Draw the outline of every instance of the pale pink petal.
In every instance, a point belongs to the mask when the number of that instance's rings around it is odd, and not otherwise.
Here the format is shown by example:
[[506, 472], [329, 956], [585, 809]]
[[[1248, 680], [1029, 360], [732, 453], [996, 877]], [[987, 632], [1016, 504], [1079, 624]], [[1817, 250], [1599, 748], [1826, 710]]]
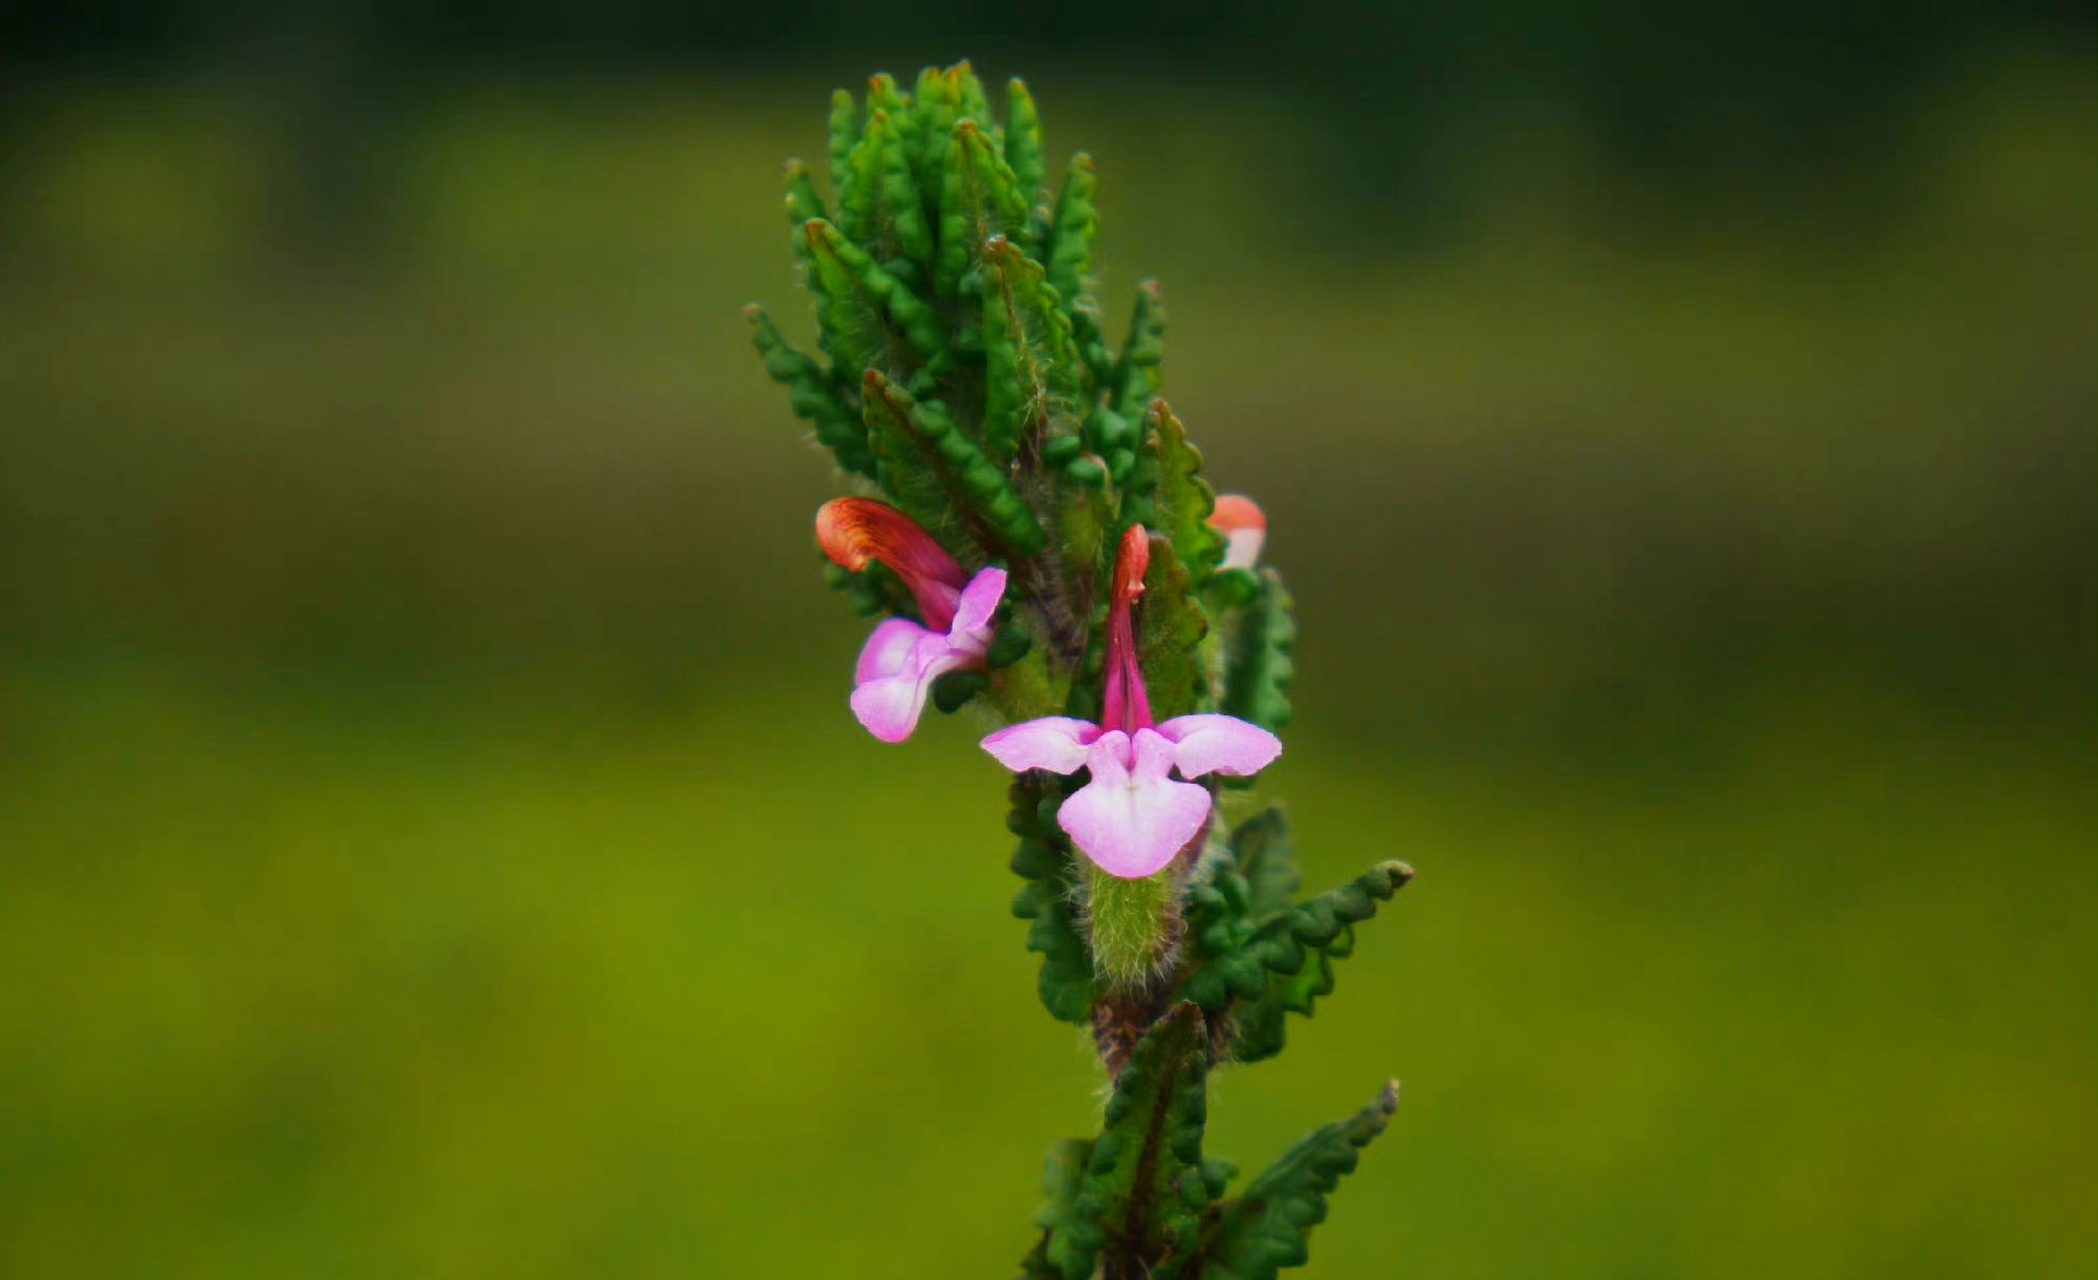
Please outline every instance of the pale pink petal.
[[926, 633], [914, 647], [906, 670], [898, 674], [861, 683], [851, 696], [851, 708], [865, 728], [882, 742], [899, 743], [910, 737], [921, 715], [933, 681], [941, 674], [967, 664], [964, 657], [952, 653], [943, 637]]
[[1226, 551], [1220, 569], [1252, 569], [1257, 562], [1265, 538], [1266, 522], [1264, 514], [1257, 504], [1243, 495], [1226, 494], [1218, 496], [1208, 523], [1226, 536]]
[[1236, 569], [1251, 570], [1256, 566], [1266, 537], [1264, 528], [1240, 528], [1229, 532], [1226, 536], [1226, 550], [1219, 568], [1225, 570]]
[[855, 673], [855, 682], [860, 684], [901, 674], [910, 669], [913, 649], [921, 639], [930, 637], [944, 642], [944, 638], [907, 619], [891, 618], [881, 623], [868, 638], [859, 656]]
[[1108, 874], [1131, 880], [1151, 875], [1170, 863], [1179, 851], [1205, 830], [1212, 804], [1208, 790], [1200, 786], [1166, 778], [1124, 774], [1109, 779], [1097, 768], [1091, 781], [1066, 800], [1059, 810], [1058, 823], [1083, 853]]
[[1173, 743], [1172, 760], [1184, 777], [1195, 778], [1214, 771], [1230, 776], [1253, 776], [1279, 757], [1283, 746], [1275, 734], [1232, 716], [1209, 714], [1178, 717], [1158, 726], [1156, 732]]
[[994, 567], [979, 571], [961, 592], [949, 634], [951, 638], [959, 640], [971, 634], [980, 632], [982, 641], [988, 642], [990, 624], [1007, 586], [1006, 570]]
[[993, 733], [982, 740], [981, 746], [1008, 768], [1018, 772], [1033, 768], [1043, 768], [1059, 774], [1072, 774], [1087, 763], [1088, 747], [1102, 734], [1098, 727], [1085, 721], [1066, 717], [1045, 717], [1010, 726]]
[[1101, 733], [1089, 744], [1085, 762], [1094, 780], [1106, 780], [1118, 786], [1129, 778], [1135, 760], [1134, 746], [1128, 733], [1118, 729], [1111, 729]]
[[922, 712], [928, 685], [906, 674], [863, 683], [854, 690], [850, 700], [852, 710], [862, 725], [880, 741], [899, 744], [910, 736]]

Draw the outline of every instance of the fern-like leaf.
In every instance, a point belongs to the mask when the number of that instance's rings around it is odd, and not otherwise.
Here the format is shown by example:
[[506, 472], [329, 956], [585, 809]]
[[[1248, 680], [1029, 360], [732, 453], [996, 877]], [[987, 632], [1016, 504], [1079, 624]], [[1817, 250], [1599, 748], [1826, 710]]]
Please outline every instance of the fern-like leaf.
[[790, 390], [790, 406], [795, 415], [810, 423], [818, 441], [831, 451], [843, 470], [871, 477], [875, 474], [874, 459], [860, 414], [846, 400], [832, 374], [814, 358], [791, 346], [762, 308], [751, 306], [745, 312], [753, 327], [753, 339], [761, 355], [767, 375]]
[[1150, 1267], [1169, 1256], [1190, 1256], [1199, 1246], [1208, 1193], [1201, 1147], [1206, 1119], [1206, 1077], [1209, 1067], [1209, 1040], [1202, 1011], [1184, 1003], [1156, 1022], [1136, 1045], [1107, 1105], [1101, 1134], [1093, 1146], [1062, 1248], [1052, 1239], [1049, 1252], [1067, 1280], [1090, 1278], [1101, 1251], [1111, 1241], [1116, 1257]]
[[1040, 774], [1023, 774], [1011, 786], [1008, 828], [1021, 840], [1009, 864], [1014, 873], [1027, 881], [1012, 903], [1012, 915], [1029, 921], [1026, 948], [1043, 956], [1037, 987], [1043, 1004], [1054, 1018], [1077, 1025], [1088, 1025], [1095, 994], [1093, 961], [1074, 907], [1076, 860], [1054, 818], [1060, 793]]
[[1233, 1054], [1242, 1061], [1258, 1061], [1282, 1050], [1284, 1014], [1312, 1015], [1316, 999], [1333, 991], [1332, 962], [1353, 953], [1353, 926], [1376, 915], [1379, 906], [1412, 879], [1412, 869], [1400, 861], [1381, 863], [1349, 884], [1310, 899], [1257, 926], [1241, 947], [1206, 958], [1186, 979], [1180, 995], [1214, 1014], [1223, 1014], [1235, 999], [1242, 1002]]
[[[1221, 627], [1225, 639], [1222, 708], [1227, 713], [1272, 730], [1284, 728], [1292, 718], [1290, 690], [1295, 674], [1293, 651], [1297, 633], [1293, 615], [1293, 601], [1277, 571], [1265, 567], [1256, 575], [1257, 588], [1245, 604], [1226, 610]], [[1241, 571], [1233, 570], [1217, 579], [1240, 576]]]
[[1243, 1195], [1224, 1203], [1216, 1217], [1199, 1272], [1200, 1280], [1272, 1280], [1281, 1268], [1303, 1266], [1308, 1260], [1309, 1234], [1328, 1215], [1329, 1199], [1342, 1177], [1356, 1170], [1362, 1150], [1383, 1133], [1398, 1103], [1398, 1083], [1393, 1080], [1367, 1107], [1349, 1119], [1322, 1127], [1306, 1137], [1248, 1185]]

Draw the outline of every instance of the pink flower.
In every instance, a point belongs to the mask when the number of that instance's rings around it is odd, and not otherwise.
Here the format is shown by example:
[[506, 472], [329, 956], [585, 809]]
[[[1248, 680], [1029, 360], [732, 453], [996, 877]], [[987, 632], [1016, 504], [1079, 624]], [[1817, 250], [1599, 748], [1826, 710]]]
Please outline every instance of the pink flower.
[[1252, 569], [1256, 564], [1265, 539], [1266, 525], [1264, 514], [1255, 501], [1241, 495], [1219, 495], [1208, 524], [1226, 537], [1226, 552], [1219, 569]]
[[816, 517], [819, 542], [832, 561], [857, 573], [876, 559], [898, 574], [912, 591], [926, 626], [903, 618], [890, 618], [876, 627], [858, 658], [851, 707], [862, 725], [882, 742], [902, 742], [914, 731], [933, 681], [948, 671], [982, 667], [994, 630], [993, 620], [1007, 583], [1004, 569], [986, 568], [971, 577], [925, 530], [897, 509], [870, 498], [840, 498], [825, 504]]
[[1212, 773], [1234, 776], [1255, 775], [1281, 754], [1281, 742], [1270, 732], [1233, 717], [1216, 714], [1187, 715], [1154, 725], [1135, 650], [1131, 604], [1142, 591], [1149, 555], [1148, 535], [1135, 525], [1120, 543], [1111, 601], [1102, 724], [1065, 717], [1046, 717], [1011, 726], [983, 739], [984, 749], [1013, 771], [1040, 768], [1067, 775], [1087, 768], [1090, 780], [1062, 804], [1057, 821], [1081, 851], [1107, 874], [1127, 879], [1145, 878], [1166, 866], [1207, 828], [1212, 802], [1208, 788], [1183, 780]]

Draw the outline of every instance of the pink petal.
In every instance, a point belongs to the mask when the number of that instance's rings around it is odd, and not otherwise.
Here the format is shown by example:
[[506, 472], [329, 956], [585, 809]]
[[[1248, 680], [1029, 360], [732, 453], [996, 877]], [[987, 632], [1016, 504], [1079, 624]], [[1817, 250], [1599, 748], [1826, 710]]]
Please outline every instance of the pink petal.
[[876, 738], [886, 743], [900, 743], [910, 736], [923, 710], [928, 684], [906, 674], [867, 682], [858, 686], [851, 696], [850, 705], [859, 722]]
[[1194, 778], [1214, 771], [1230, 776], [1253, 776], [1279, 757], [1283, 746], [1275, 734], [1232, 716], [1209, 714], [1178, 717], [1157, 727], [1156, 732], [1174, 743], [1172, 758], [1183, 777]]
[[1252, 569], [1257, 562], [1265, 538], [1266, 522], [1264, 514], [1256, 503], [1242, 495], [1224, 494], [1218, 496], [1208, 523], [1226, 537], [1226, 550], [1220, 569]]
[[871, 633], [859, 656], [855, 672], [855, 682], [861, 684], [902, 674], [910, 669], [912, 649], [922, 638], [933, 637], [944, 642], [944, 638], [907, 619], [891, 618], [883, 622]]
[[[1089, 745], [1085, 762], [1094, 780], [1104, 780], [1114, 785], [1121, 785], [1129, 779], [1135, 759], [1134, 745], [1129, 735], [1118, 729], [1110, 729], [1098, 735]], [[1157, 776], [1164, 776], [1164, 770], [1160, 769]]]
[[1088, 747], [1102, 734], [1098, 727], [1082, 720], [1064, 717], [1045, 717], [1010, 726], [993, 733], [982, 740], [981, 746], [1008, 768], [1020, 772], [1032, 768], [1043, 768], [1059, 774], [1072, 774], [1087, 763]]
[[1265, 540], [1265, 530], [1258, 528], [1244, 528], [1230, 531], [1226, 536], [1226, 552], [1218, 568], [1225, 570], [1234, 569], [1252, 570], [1256, 565]]
[[1007, 583], [1006, 570], [994, 567], [979, 571], [961, 592], [949, 636], [957, 641], [970, 633], [983, 632], [981, 639], [988, 643], [990, 623], [1003, 596]]
[[1059, 811], [1058, 822], [1082, 852], [1108, 874], [1127, 879], [1143, 878], [1160, 870], [1207, 827], [1212, 798], [1204, 787], [1161, 777], [1124, 776], [1118, 779], [1103, 778], [1097, 770], [1093, 780], [1066, 800]]
[[923, 711], [931, 683], [941, 674], [967, 664], [964, 657], [953, 652], [946, 644], [945, 638], [926, 633], [914, 647], [907, 671], [859, 684], [849, 701], [857, 718], [876, 738], [889, 743], [900, 743], [911, 735]]

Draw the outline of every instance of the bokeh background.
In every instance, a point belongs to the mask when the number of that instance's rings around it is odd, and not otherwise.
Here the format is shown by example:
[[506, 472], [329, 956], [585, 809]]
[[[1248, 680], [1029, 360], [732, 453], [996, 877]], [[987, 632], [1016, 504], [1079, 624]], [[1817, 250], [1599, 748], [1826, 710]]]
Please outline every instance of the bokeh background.
[[1341, 1194], [1306, 1277], [1640, 1279], [2088, 1277], [2098, 1262], [2098, 26], [2087, 3], [1569, 3], [963, 6], [806, 0], [731, 13], [657, 0], [258, 5], [18, 0], [0, 20], [0, 1274], [17, 1277], [959, 1277], [1010, 1274], [1050, 1141], [1093, 1128], [1100, 1079], [1079, 1036], [1041, 1013], [1009, 898], [1000, 773], [955, 720], [883, 749], [843, 705], [861, 627], [819, 583], [808, 517], [834, 485], [749, 350], [738, 306], [762, 298], [807, 334], [779, 212], [778, 161], [821, 152], [828, 89], [971, 54], [988, 77], [1030, 76], [1057, 152], [1089, 146], [1103, 171], [1105, 299], [1117, 325], [1141, 275], [1164, 277], [1172, 312], [1166, 385], [1223, 485], [1258, 495], [1301, 606], [1299, 721], [1267, 790], [1292, 799], [1314, 885], [1402, 855], [1422, 876], [1374, 925], [1288, 1056], [1217, 1082], [1209, 1147], [1248, 1168], [1402, 1076], [1400, 1116]]

